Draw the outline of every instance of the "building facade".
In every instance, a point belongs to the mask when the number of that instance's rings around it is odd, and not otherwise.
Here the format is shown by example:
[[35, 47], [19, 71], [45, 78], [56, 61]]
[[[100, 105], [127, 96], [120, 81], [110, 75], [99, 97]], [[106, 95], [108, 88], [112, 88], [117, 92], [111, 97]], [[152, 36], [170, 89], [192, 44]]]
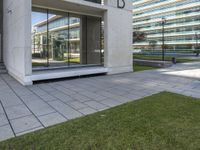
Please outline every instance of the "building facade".
[[55, 0], [3, 0], [3, 44], [2, 59], [10, 75], [11, 75], [24, 85], [31, 85], [34, 81], [68, 77], [102, 73], [113, 74], [117, 73], [130, 72], [133, 70], [132, 65], [132, 57], [131, 53], [132, 45], [132, 0]]
[[151, 44], [148, 44], [152, 41], [156, 41], [157, 49], [161, 49], [162, 41], [162, 17], [166, 20], [164, 27], [165, 46], [167, 51], [185, 52], [191, 52], [194, 50], [197, 43], [200, 43], [199, 34], [200, 36], [200, 0], [133, 0], [133, 30], [145, 33], [146, 37], [143, 41], [138, 41], [133, 44], [134, 49], [151, 50]]

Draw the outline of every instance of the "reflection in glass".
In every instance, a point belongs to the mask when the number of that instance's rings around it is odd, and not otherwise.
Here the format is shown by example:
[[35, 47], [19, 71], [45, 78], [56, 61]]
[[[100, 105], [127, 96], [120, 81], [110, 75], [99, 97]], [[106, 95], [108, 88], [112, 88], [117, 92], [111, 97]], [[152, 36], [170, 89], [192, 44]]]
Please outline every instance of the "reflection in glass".
[[70, 14], [69, 18], [70, 16], [69, 23], [70, 23], [69, 28], [69, 44], [68, 42], [69, 46], [69, 65], [73, 66], [74, 65], [80, 65], [80, 17], [78, 15], [74, 15]]
[[41, 9], [37, 8], [33, 8], [32, 13], [32, 61], [33, 67], [58, 67], [62, 66], [69, 67], [77, 66], [94, 65], [103, 65], [102, 56], [102, 47], [101, 18], [78, 15], [70, 13], [51, 10]]
[[[33, 66], [47, 66], [47, 54], [48, 50], [47, 45], [48, 47], [47, 34], [47, 25], [48, 24], [44, 23], [47, 19], [47, 11], [42, 9], [33, 9], [32, 14], [32, 62]], [[41, 28], [39, 27], [42, 26]]]
[[52, 66], [67, 66], [68, 64], [68, 25], [68, 13], [63, 12], [51, 11], [50, 9], [49, 13], [48, 24], [48, 28], [49, 46], [49, 65]]

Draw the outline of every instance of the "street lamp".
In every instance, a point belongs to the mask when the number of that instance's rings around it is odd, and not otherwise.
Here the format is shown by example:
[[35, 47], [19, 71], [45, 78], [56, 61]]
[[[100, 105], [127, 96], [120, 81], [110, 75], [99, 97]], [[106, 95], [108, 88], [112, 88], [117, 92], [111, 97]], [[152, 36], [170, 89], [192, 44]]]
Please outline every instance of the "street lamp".
[[162, 21], [162, 61], [166, 60], [165, 59], [165, 42], [164, 44], [165, 40], [164, 34], [165, 30], [165, 27], [164, 29], [166, 22], [166, 20], [163, 16]]
[[198, 35], [196, 31], [195, 35], [196, 43], [195, 49], [196, 53], [196, 56], [199, 56], [200, 52], [199, 48], [200, 48], [198, 41], [199, 36]]
[[198, 35], [196, 31], [195, 33], [196, 45], [197, 47], [198, 45]]

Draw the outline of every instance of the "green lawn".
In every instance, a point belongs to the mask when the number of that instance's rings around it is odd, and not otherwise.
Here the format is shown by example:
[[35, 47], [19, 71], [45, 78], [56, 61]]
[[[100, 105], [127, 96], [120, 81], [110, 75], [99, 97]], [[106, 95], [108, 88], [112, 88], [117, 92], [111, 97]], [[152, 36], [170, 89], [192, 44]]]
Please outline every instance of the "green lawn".
[[0, 143], [0, 149], [3, 150], [191, 150], [200, 148], [200, 103], [199, 99], [195, 99], [193, 98], [171, 93], [164, 92], [143, 99], [125, 104], [114, 108], [74, 120], [55, 126], [9, 140]]
[[133, 67], [134, 68], [134, 72], [144, 71], [145, 70], [158, 69], [158, 67], [148, 66], [144, 65], [134, 64]]
[[[152, 55], [137, 54], [134, 54], [133, 57], [135, 59], [151, 60], [160, 60], [161, 61], [162, 60], [162, 56]], [[189, 62], [200, 61], [200, 58], [199, 60], [193, 59], [189, 59], [178, 57], [176, 57], [177, 61], [177, 63], [182, 63]], [[165, 60], [168, 61], [172, 61], [172, 57], [174, 56], [165, 56]]]
[[35, 67], [46, 66], [46, 64], [44, 63], [32, 62], [32, 66]]
[[[45, 66], [48, 64], [46, 63], [32, 62], [32, 66], [35, 67]], [[80, 63], [80, 58], [76, 57], [78, 58], [70, 58], [69, 60], [70, 63], [78, 63], [76, 64]], [[63, 60], [60, 60], [62, 64], [63, 61], [67, 63], [68, 61], [67, 59]], [[58, 59], [58, 61], [59, 61], [59, 60]]]

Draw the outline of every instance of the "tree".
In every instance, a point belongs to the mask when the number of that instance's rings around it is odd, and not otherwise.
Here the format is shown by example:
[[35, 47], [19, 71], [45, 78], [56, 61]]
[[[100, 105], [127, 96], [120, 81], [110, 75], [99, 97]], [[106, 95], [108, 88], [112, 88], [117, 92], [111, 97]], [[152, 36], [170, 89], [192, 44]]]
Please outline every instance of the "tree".
[[146, 39], [146, 34], [144, 32], [138, 31], [134, 31], [133, 34], [133, 43], [138, 42], [145, 41]]
[[150, 42], [149, 40], [149, 45], [152, 49], [153, 52], [157, 44], [157, 41], [153, 40], [151, 40]]

